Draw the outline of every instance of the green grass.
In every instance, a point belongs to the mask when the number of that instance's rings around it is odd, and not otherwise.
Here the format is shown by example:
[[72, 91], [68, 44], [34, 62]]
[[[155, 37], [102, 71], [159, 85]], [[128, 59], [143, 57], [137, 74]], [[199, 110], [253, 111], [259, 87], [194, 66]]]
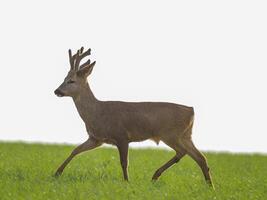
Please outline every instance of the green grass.
[[187, 156], [182, 159], [179, 163], [165, 172], [157, 182], [151, 182], [151, 178], [155, 170], [163, 164], [174, 155], [174, 152], [156, 149], [143, 149], [141, 150], [131, 149], [129, 153], [129, 183], [123, 181], [117, 150], [112, 148], [100, 148], [82, 154], [76, 157], [66, 168], [62, 176], [54, 179], [53, 174], [57, 168], [69, 154], [74, 147], [69, 145], [55, 145], [12, 143], [2, 143], [0, 145], [0, 200], [11, 199], [17, 200], [22, 199], [33, 200], [44, 199], [152, 199], [180, 199], [184, 200], [191, 199], [209, 200], [210, 199], [224, 199], [229, 200], [233, 199], [242, 200], [249, 199], [253, 200], [257, 199], [262, 200], [267, 199], [267, 156], [254, 154], [205, 153], [209, 163], [215, 187], [215, 191], [211, 190], [205, 183], [203, 176], [199, 168], [193, 160]]

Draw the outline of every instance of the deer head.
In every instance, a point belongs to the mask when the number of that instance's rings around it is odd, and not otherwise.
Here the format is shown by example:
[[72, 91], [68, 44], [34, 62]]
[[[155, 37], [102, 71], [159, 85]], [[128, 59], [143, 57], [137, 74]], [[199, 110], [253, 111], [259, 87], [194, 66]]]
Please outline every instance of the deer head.
[[80, 93], [81, 89], [86, 85], [87, 85], [87, 78], [91, 73], [96, 62], [91, 63], [89, 58], [84, 64], [80, 65], [81, 60], [92, 53], [90, 47], [87, 51], [83, 52], [84, 48], [82, 46], [82, 48], [78, 50], [76, 54], [72, 55], [72, 54], [71, 50], [68, 51], [69, 55], [70, 66], [70, 70], [67, 75], [63, 82], [54, 92], [58, 97], [69, 96], [74, 98], [77, 97]]

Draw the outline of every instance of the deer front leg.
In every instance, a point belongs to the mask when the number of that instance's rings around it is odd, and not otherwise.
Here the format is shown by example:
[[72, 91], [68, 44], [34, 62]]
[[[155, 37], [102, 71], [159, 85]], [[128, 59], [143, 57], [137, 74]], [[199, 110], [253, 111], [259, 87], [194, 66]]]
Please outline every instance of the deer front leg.
[[120, 157], [120, 161], [123, 172], [124, 178], [124, 180], [128, 181], [128, 173], [127, 169], [128, 165], [128, 143], [126, 142], [121, 142], [123, 143], [119, 143], [117, 146], [119, 153]]
[[102, 143], [93, 138], [89, 138], [88, 140], [75, 148], [70, 155], [61, 165], [57, 170], [55, 174], [55, 176], [57, 176], [61, 175], [64, 169], [71, 160], [77, 155], [85, 151], [93, 149], [101, 145]]

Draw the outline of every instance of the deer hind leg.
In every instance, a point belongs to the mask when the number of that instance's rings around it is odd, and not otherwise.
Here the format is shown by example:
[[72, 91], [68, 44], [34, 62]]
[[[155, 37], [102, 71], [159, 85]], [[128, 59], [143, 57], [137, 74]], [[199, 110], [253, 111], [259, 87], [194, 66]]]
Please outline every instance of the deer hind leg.
[[183, 151], [179, 152], [177, 152], [175, 156], [167, 162], [157, 170], [155, 172], [152, 178], [153, 181], [154, 179], [154, 181], [158, 179], [165, 170], [166, 170], [179, 161], [185, 154], [185, 152]]
[[194, 159], [201, 169], [205, 178], [206, 182], [211, 186], [214, 188], [213, 185], [212, 180], [207, 163], [205, 156], [195, 147], [191, 139], [187, 139], [183, 140], [183, 146], [186, 151], [186, 152], [190, 157]]
[[57, 176], [61, 175], [64, 169], [73, 158], [77, 155], [85, 151], [93, 149], [101, 145], [102, 143], [98, 141], [93, 138], [89, 138], [88, 140], [75, 148], [70, 155], [61, 165], [57, 170], [55, 174], [55, 176]]
[[152, 178], [152, 180], [156, 180], [160, 177], [162, 173], [176, 163], [178, 163], [181, 158], [186, 154], [185, 150], [177, 143], [172, 143], [175, 141], [173, 140], [169, 142], [167, 140], [163, 140], [164, 143], [176, 151], [176, 155], [163, 165], [157, 170], [155, 172]]

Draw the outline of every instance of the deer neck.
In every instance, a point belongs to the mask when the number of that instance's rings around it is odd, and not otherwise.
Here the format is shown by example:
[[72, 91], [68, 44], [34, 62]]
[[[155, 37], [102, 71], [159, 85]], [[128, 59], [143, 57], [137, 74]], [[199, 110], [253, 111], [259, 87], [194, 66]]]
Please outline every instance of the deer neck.
[[79, 114], [85, 123], [89, 121], [89, 122], [93, 120], [93, 116], [94, 117], [97, 110], [98, 101], [95, 97], [93, 93], [90, 88], [89, 84], [87, 82], [86, 85], [81, 89], [80, 93], [77, 97], [73, 98], [74, 102]]

